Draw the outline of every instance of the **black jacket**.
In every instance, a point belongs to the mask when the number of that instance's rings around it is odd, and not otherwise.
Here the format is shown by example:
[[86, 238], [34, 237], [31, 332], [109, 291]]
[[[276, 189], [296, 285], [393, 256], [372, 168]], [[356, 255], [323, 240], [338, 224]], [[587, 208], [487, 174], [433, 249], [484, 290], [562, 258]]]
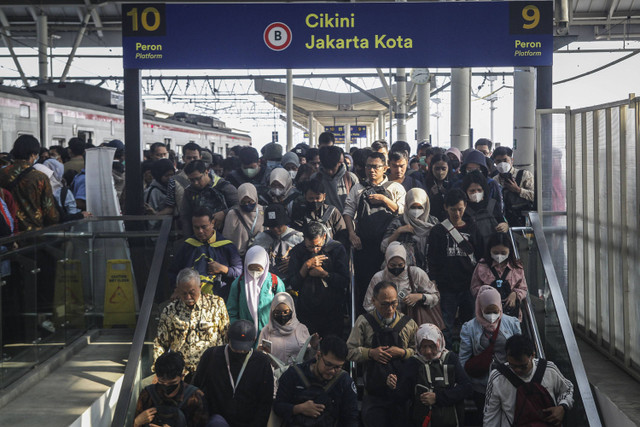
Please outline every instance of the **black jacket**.
[[[253, 351], [248, 363], [234, 394], [227, 368], [224, 350], [226, 346], [217, 346], [206, 350], [203, 354], [199, 363], [192, 383], [204, 392], [210, 415], [221, 414], [232, 427], [263, 427], [267, 425], [270, 414], [273, 397], [273, 374], [269, 357], [261, 352]], [[244, 359], [240, 359], [235, 362], [231, 362], [231, 371], [234, 375], [234, 379], [237, 383], [237, 376]]]

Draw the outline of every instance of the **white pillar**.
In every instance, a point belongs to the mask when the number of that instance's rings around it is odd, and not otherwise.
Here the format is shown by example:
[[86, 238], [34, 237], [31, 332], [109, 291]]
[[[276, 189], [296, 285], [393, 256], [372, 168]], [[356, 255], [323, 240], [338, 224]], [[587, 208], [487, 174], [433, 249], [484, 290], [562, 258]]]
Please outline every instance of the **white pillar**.
[[344, 126], [345, 146], [345, 152], [348, 153], [350, 148], [350, 141], [351, 137], [350, 130], [350, 123], [346, 123]]
[[377, 140], [381, 140], [385, 139], [385, 115], [383, 111], [378, 112], [378, 135]]
[[286, 140], [286, 151], [291, 151], [293, 147], [293, 83], [292, 70], [287, 68], [286, 89], [286, 127], [287, 131]]
[[417, 85], [417, 142], [425, 141], [429, 140], [430, 130], [430, 83], [428, 80], [426, 83]]
[[46, 15], [42, 14], [37, 16], [37, 27], [38, 53], [39, 75], [38, 83], [46, 83], [48, 79], [48, 60], [47, 56], [48, 40], [48, 26], [47, 24], [48, 20]]
[[471, 68], [455, 68], [451, 70], [451, 146], [459, 149], [462, 151], [470, 148], [470, 120]]
[[397, 86], [397, 105], [396, 114], [397, 136], [397, 140], [407, 141], [406, 118], [407, 120], [407, 94], [406, 85], [407, 77], [405, 68], [397, 68], [395, 78]]
[[308, 127], [309, 141], [309, 145], [313, 147], [312, 142], [315, 138], [314, 125], [314, 113], [310, 111], [308, 118]]
[[536, 73], [534, 67], [520, 67], [514, 69], [514, 165], [518, 167], [532, 166], [534, 162], [535, 134], [536, 85]]

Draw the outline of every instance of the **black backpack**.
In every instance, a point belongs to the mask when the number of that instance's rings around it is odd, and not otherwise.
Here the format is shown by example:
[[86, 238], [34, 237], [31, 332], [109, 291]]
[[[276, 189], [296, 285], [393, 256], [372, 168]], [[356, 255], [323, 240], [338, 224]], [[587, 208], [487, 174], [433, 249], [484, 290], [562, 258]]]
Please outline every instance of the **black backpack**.
[[477, 232], [482, 244], [481, 248], [484, 250], [486, 242], [491, 235], [496, 232], [496, 227], [498, 223], [493, 213], [497, 202], [494, 198], [490, 198], [487, 203], [486, 207], [475, 211], [470, 206], [466, 207], [469, 214], [474, 220]]
[[[525, 216], [525, 212], [534, 210], [534, 206], [533, 202], [529, 201], [506, 189], [503, 189], [503, 196], [505, 208], [505, 216], [510, 226], [526, 226]], [[519, 170], [515, 177], [515, 181], [518, 186], [521, 184], [523, 176], [524, 170]]]
[[334, 400], [330, 397], [329, 392], [336, 384], [342, 376], [348, 374], [342, 369], [338, 374], [325, 385], [314, 382], [310, 382], [299, 366], [295, 364], [292, 366], [305, 386], [304, 390], [297, 389], [295, 394], [296, 404], [303, 403], [309, 400], [313, 401], [317, 404], [321, 404], [325, 406], [324, 410], [318, 418], [313, 418], [300, 414], [294, 415], [291, 421], [287, 426], [292, 427], [335, 427], [339, 417], [338, 406]]
[[175, 401], [173, 405], [166, 401], [162, 400], [157, 392], [155, 384], [150, 385], [145, 388], [150, 395], [157, 411], [152, 422], [155, 424], [162, 426], [166, 424], [172, 427], [187, 427], [188, 425], [186, 417], [182, 409], [191, 396], [199, 389], [192, 385], [184, 383], [183, 398], [179, 404]]
[[394, 213], [390, 211], [384, 203], [372, 205], [368, 199], [368, 196], [374, 194], [381, 194], [391, 198], [391, 196], [383, 186], [369, 186], [361, 193], [356, 212], [357, 225], [356, 226], [356, 233], [361, 240], [363, 246], [368, 245], [372, 245], [379, 246], [389, 225], [395, 217]]
[[[392, 359], [389, 363], [384, 364], [371, 360], [367, 362], [365, 373], [365, 387], [369, 394], [376, 396], [385, 396], [389, 394], [389, 390], [386, 384], [387, 377], [391, 374], [399, 375], [403, 361], [399, 359]], [[395, 346], [403, 348], [399, 335], [402, 330], [411, 319], [408, 315], [401, 317], [393, 328], [387, 327], [383, 328], [370, 312], [363, 315], [373, 329], [374, 333], [371, 348], [376, 348], [380, 346]]]
[[[211, 210], [212, 213], [216, 213], [222, 211], [226, 211], [228, 208], [224, 194], [212, 185], [202, 190], [196, 191], [190, 186], [185, 189], [184, 197], [189, 197], [189, 202], [194, 210], [199, 207], [206, 207]], [[207, 193], [207, 197], [203, 196], [206, 191]]]
[[464, 425], [464, 400], [453, 406], [434, 406], [430, 407], [423, 404], [420, 400], [420, 395], [425, 392], [434, 392], [447, 389], [454, 387], [456, 383], [455, 372], [456, 366], [450, 362], [451, 352], [444, 350], [442, 355], [438, 360], [429, 362], [423, 365], [419, 371], [418, 375], [418, 379], [415, 387], [412, 410], [412, 420], [417, 425], [421, 425], [427, 415], [431, 412], [431, 425], [446, 427], [455, 427]]
[[547, 364], [546, 359], [540, 359], [532, 380], [526, 383], [504, 364], [497, 364], [496, 368], [516, 389], [516, 399], [514, 415], [511, 426], [541, 427], [553, 425], [543, 421], [543, 410], [555, 406], [555, 403], [548, 390], [541, 385], [542, 380]]
[[[325, 279], [308, 275], [304, 280], [298, 294], [297, 303], [303, 313], [312, 313], [317, 314], [334, 312], [337, 305], [342, 300], [338, 292], [327, 284]], [[309, 255], [307, 259], [320, 255], [327, 255], [329, 258], [324, 261], [322, 266], [325, 271], [332, 271], [331, 259], [327, 254], [341, 243], [334, 240], [328, 240], [324, 248], [318, 253]]]
[[491, 284], [492, 287], [498, 291], [500, 295], [503, 302], [503, 312], [508, 315], [518, 317], [519, 311], [520, 302], [516, 297], [516, 301], [514, 307], [508, 308], [506, 307], [504, 302], [512, 292], [511, 286], [509, 282], [506, 278], [511, 270], [507, 265], [501, 277], [492, 265], [490, 269], [494, 276], [495, 280]]

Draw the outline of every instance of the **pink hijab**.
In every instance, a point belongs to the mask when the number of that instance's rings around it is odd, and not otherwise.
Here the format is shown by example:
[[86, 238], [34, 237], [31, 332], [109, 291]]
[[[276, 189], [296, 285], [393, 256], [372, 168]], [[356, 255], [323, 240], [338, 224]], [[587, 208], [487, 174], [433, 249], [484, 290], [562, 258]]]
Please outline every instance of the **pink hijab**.
[[426, 339], [426, 340], [431, 341], [436, 345], [437, 349], [437, 353], [433, 360], [439, 359], [442, 355], [442, 353], [445, 348], [445, 339], [443, 334], [439, 328], [435, 325], [430, 323], [426, 323], [421, 325], [416, 332], [416, 348], [417, 350], [416, 355], [420, 355], [423, 359], [424, 357], [419, 352], [422, 341]]
[[[498, 291], [489, 285], [483, 285], [479, 290], [476, 298], [475, 313], [476, 319], [485, 330], [494, 332], [502, 316], [502, 304], [501, 297]], [[484, 318], [483, 314], [485, 308], [492, 304], [498, 306], [500, 317], [494, 323], [490, 323]]]

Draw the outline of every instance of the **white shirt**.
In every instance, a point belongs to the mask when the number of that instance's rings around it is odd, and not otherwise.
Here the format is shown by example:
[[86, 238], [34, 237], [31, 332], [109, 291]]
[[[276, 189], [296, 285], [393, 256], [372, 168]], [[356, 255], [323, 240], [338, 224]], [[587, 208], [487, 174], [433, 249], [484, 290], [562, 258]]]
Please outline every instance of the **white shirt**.
[[[398, 205], [398, 209], [397, 214], [401, 216], [404, 212], [404, 208], [406, 191], [402, 185], [398, 183], [388, 180], [386, 176], [383, 181], [379, 185], [384, 187], [389, 194], [392, 201]], [[343, 215], [347, 215], [357, 221], [355, 217], [360, 197], [366, 187], [358, 182], [357, 184], [352, 187], [346, 199]]]

